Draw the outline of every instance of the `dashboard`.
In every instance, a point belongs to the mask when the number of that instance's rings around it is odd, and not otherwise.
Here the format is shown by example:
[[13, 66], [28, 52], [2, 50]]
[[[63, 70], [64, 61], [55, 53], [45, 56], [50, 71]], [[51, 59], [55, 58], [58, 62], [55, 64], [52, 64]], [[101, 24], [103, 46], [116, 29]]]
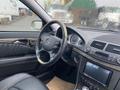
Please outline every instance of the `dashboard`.
[[78, 75], [79, 79], [77, 85], [77, 89], [79, 89], [85, 86], [90, 89], [87, 90], [119, 90], [120, 88], [120, 33], [104, 31], [93, 30], [89, 29], [79, 28], [72, 27], [68, 27], [68, 44], [62, 58], [65, 62], [73, 66], [75, 66], [78, 68], [79, 76]]

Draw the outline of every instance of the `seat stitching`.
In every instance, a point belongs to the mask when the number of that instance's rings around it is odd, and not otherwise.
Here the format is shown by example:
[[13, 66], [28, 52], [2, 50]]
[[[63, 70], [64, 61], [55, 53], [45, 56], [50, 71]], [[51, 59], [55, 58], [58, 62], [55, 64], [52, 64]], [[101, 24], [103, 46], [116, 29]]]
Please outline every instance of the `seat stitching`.
[[17, 82], [15, 82], [17, 83], [13, 85], [15, 86], [19, 83], [27, 79], [32, 78], [32, 76], [30, 76], [28, 77], [23, 79]]
[[27, 79], [32, 78], [32, 76], [28, 77], [19, 81], [7, 89], [14, 87], [20, 90], [22, 90], [20, 88], [16, 87], [17, 84]]
[[23, 90], [17, 87], [13, 86], [13, 87], [8, 88], [8, 90], [11, 88], [15, 88], [19, 90]]

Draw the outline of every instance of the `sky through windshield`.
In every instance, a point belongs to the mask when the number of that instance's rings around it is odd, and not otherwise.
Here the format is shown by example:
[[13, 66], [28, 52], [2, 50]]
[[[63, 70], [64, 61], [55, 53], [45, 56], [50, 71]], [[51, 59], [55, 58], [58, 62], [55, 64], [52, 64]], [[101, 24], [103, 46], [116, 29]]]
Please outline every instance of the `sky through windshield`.
[[104, 6], [113, 7], [120, 7], [120, 0], [95, 0], [98, 7]]

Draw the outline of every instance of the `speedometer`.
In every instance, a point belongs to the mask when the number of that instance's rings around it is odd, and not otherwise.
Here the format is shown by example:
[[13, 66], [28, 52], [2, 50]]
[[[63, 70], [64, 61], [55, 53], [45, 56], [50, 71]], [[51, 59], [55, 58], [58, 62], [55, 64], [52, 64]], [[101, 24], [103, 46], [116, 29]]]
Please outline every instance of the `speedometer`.
[[74, 35], [71, 35], [70, 42], [72, 44], [77, 44], [79, 40], [79, 38], [76, 34], [72, 34]]

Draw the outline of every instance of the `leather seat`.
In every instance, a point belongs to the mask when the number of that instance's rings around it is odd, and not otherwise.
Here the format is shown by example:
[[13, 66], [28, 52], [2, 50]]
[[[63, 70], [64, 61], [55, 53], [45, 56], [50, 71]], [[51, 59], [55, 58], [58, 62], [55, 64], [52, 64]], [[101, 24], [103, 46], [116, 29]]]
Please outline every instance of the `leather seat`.
[[6, 78], [6, 79], [1, 81], [0, 84], [0, 90], [48, 90], [48, 89], [44, 84], [34, 77], [28, 74], [22, 73], [21, 74], [17, 74], [8, 78]]

